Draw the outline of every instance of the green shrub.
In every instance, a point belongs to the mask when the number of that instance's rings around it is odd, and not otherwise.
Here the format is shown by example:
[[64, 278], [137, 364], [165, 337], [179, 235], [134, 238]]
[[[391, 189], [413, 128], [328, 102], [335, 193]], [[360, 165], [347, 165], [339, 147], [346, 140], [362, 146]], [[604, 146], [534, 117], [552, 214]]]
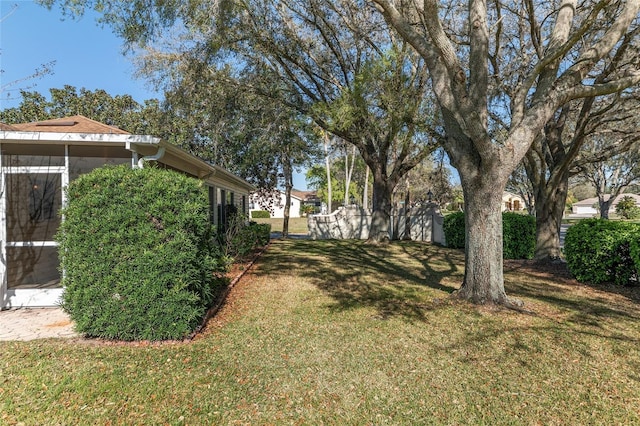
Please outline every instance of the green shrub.
[[445, 236], [446, 246], [453, 248], [465, 248], [465, 219], [464, 212], [456, 212], [445, 216], [444, 218], [443, 229]]
[[225, 228], [221, 229], [222, 233], [219, 237], [220, 242], [223, 252], [227, 258], [232, 259], [244, 256], [250, 252], [256, 244], [256, 237], [248, 225], [245, 217], [237, 214], [230, 217]]
[[629, 220], [636, 219], [640, 217], [640, 208], [638, 207], [634, 198], [630, 196], [624, 196], [618, 203], [615, 209], [617, 214], [621, 217]]
[[[531, 216], [517, 213], [505, 212], [503, 215], [503, 257], [509, 259], [533, 258], [535, 249], [535, 219]], [[464, 248], [465, 244], [465, 227], [464, 212], [457, 212], [445, 216], [443, 227], [446, 243], [448, 247], [457, 248]]]
[[57, 235], [61, 265], [64, 271], [62, 307], [76, 324], [77, 330], [89, 336], [123, 340], [159, 340], [184, 338], [198, 326], [215, 295], [216, 285], [222, 285], [222, 281], [214, 281], [214, 272], [220, 270], [219, 256], [214, 252], [208, 215], [207, 198], [201, 182], [172, 171], [151, 168], [135, 169], [122, 166], [97, 169], [70, 183], [67, 190], [67, 207], [63, 209], [64, 219]]
[[270, 212], [265, 210], [255, 210], [251, 211], [251, 217], [252, 219], [265, 218], [270, 218]]
[[264, 246], [269, 243], [271, 234], [271, 224], [260, 224], [255, 222], [251, 222], [250, 226], [251, 225], [254, 229], [258, 245], [260, 246]]
[[640, 237], [640, 227], [636, 224], [598, 219], [585, 219], [570, 227], [566, 233], [564, 249], [568, 267], [572, 274], [578, 281], [596, 284], [607, 282], [624, 285], [636, 282], [640, 263], [638, 259], [636, 248]]
[[316, 212], [316, 207], [313, 205], [307, 204], [305, 205], [301, 205], [300, 208], [300, 215], [303, 216], [313, 214]]
[[237, 215], [231, 218], [225, 228], [220, 230], [218, 237], [218, 243], [224, 256], [228, 263], [239, 257], [243, 257], [250, 253], [254, 248], [264, 246], [270, 241], [271, 224], [259, 224], [255, 222], [248, 222], [244, 216]]
[[536, 235], [536, 222], [533, 216], [518, 213], [508, 212], [504, 212], [502, 216], [503, 218], [503, 257], [506, 259], [532, 259], [535, 253]]

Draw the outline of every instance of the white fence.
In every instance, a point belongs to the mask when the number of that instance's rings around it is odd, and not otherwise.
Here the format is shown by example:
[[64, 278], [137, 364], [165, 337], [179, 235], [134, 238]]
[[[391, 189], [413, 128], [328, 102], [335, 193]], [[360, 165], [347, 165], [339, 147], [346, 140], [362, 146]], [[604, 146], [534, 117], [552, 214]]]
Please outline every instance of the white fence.
[[[339, 209], [328, 215], [309, 215], [308, 220], [309, 235], [313, 239], [368, 239], [371, 221], [371, 211], [355, 206], [339, 207]], [[404, 209], [393, 210], [391, 217], [391, 226], [389, 232], [389, 239], [406, 239], [407, 229], [412, 240], [433, 242], [445, 245], [443, 226], [443, 217], [437, 205], [431, 203], [409, 209], [408, 222]]]

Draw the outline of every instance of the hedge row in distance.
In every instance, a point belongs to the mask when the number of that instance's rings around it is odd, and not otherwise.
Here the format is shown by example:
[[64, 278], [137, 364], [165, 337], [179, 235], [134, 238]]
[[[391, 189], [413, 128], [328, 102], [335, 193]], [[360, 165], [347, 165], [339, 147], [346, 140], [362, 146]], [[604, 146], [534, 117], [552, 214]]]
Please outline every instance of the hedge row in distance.
[[65, 290], [61, 305], [76, 324], [77, 331], [93, 337], [123, 340], [163, 340], [184, 338], [199, 325], [215, 294], [215, 287], [223, 283], [214, 281], [214, 272], [220, 269], [209, 222], [207, 197], [201, 182], [172, 171], [153, 168], [136, 169], [121, 166], [100, 168], [71, 182], [67, 190], [67, 206], [63, 209], [64, 220], [57, 235]]
[[271, 217], [270, 212], [266, 210], [255, 210], [251, 211], [251, 218], [254, 219], [263, 218], [267, 218], [267, 219]]
[[[536, 229], [534, 217], [527, 215], [509, 212], [504, 212], [502, 216], [503, 218], [503, 257], [506, 259], [529, 259], [533, 258], [535, 251]], [[464, 248], [465, 244], [465, 220], [464, 212], [457, 212], [445, 216], [443, 228], [447, 246], [454, 248]]]

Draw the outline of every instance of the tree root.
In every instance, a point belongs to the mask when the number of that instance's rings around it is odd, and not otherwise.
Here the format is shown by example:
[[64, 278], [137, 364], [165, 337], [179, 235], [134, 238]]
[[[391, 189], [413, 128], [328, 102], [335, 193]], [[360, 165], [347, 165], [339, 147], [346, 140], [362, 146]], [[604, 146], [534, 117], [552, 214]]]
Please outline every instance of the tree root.
[[469, 297], [464, 293], [459, 290], [455, 290], [449, 297], [469, 302], [476, 305], [492, 305], [522, 312], [527, 312], [524, 308], [524, 302], [521, 300], [516, 298], [505, 296], [499, 300], [479, 299], [480, 298]]

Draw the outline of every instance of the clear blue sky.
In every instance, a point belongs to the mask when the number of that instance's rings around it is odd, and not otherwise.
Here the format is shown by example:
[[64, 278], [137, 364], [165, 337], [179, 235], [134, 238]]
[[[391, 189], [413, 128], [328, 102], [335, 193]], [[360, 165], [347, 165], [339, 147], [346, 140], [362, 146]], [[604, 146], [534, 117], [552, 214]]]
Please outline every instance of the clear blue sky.
[[[133, 76], [134, 67], [131, 61], [123, 56], [121, 42], [108, 27], [101, 28], [96, 22], [95, 15], [89, 14], [79, 19], [63, 18], [59, 9], [48, 10], [32, 1], [14, 1], [0, 0], [0, 10], [2, 19], [0, 33], [0, 67], [3, 71], [1, 78], [2, 86], [31, 75], [41, 64], [56, 60], [52, 74], [39, 79], [26, 81], [10, 88], [15, 89], [36, 85], [28, 90], [34, 90], [48, 97], [50, 88], [61, 88], [66, 84], [91, 90], [104, 89], [113, 96], [117, 95], [128, 94], [138, 101], [161, 96], [157, 93], [142, 80], [136, 80]], [[0, 109], [16, 106], [20, 103], [18, 89], [2, 94]], [[7, 95], [14, 99], [8, 101]]]
[[[143, 80], [133, 78], [134, 66], [130, 59], [123, 56], [121, 40], [114, 35], [109, 27], [102, 27], [97, 24], [95, 14], [89, 13], [79, 19], [63, 18], [62, 13], [55, 7], [50, 11], [32, 1], [14, 1], [0, 0], [0, 68], [3, 72], [0, 76], [1, 87], [31, 75], [42, 64], [55, 61], [52, 74], [39, 79], [26, 81], [11, 87], [9, 91], [3, 91], [0, 95], [0, 109], [18, 106], [20, 101], [18, 88], [27, 88], [49, 97], [49, 88], [61, 88], [65, 85], [92, 90], [103, 89], [113, 96], [128, 94], [139, 102], [152, 98], [162, 98], [162, 94], [158, 93]], [[294, 174], [294, 185], [296, 189], [305, 190], [306, 184], [303, 174]]]

